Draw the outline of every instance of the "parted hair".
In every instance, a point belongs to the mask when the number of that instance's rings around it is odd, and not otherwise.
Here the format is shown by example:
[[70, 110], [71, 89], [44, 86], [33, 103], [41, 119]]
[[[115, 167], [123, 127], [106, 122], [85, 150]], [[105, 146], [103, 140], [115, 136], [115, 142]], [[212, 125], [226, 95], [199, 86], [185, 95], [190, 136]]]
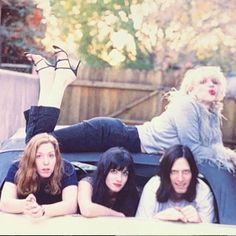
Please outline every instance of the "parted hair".
[[189, 147], [182, 145], [175, 145], [165, 150], [160, 163], [160, 173], [159, 171], [160, 179], [160, 185], [156, 193], [156, 198], [158, 202], [167, 202], [168, 200], [173, 198], [175, 194], [175, 191], [171, 183], [170, 176], [172, 167], [176, 160], [180, 158], [185, 158], [188, 163], [189, 164], [192, 176], [189, 186], [186, 193], [184, 194], [183, 194], [182, 198], [190, 202], [191, 202], [195, 199], [197, 191], [196, 189], [198, 181], [197, 178], [199, 172], [193, 155]]
[[61, 180], [63, 173], [63, 168], [61, 156], [59, 148], [58, 141], [51, 135], [46, 133], [42, 133], [36, 135], [28, 142], [20, 159], [19, 164], [19, 168], [16, 173], [15, 178], [17, 189], [17, 194], [19, 195], [26, 196], [31, 193], [35, 193], [39, 190], [40, 184], [40, 177], [37, 171], [36, 166], [36, 154], [38, 149], [40, 145], [48, 143], [52, 144], [55, 150], [56, 162], [54, 170], [51, 176], [47, 179], [48, 183], [46, 184], [45, 191], [46, 192], [53, 195], [59, 194], [61, 191]]
[[110, 191], [106, 184], [106, 178], [111, 169], [123, 170], [126, 168], [128, 172], [128, 179], [125, 185], [121, 191], [117, 193], [116, 200], [114, 205], [112, 209], [123, 213], [127, 216], [135, 216], [136, 210], [138, 204], [139, 196], [136, 185], [135, 180], [135, 176], [133, 159], [131, 155], [127, 150], [122, 147], [113, 147], [104, 152], [101, 157], [97, 165], [97, 168], [93, 176], [93, 188], [92, 201], [99, 204], [109, 207], [108, 205], [110, 201], [111, 196]]

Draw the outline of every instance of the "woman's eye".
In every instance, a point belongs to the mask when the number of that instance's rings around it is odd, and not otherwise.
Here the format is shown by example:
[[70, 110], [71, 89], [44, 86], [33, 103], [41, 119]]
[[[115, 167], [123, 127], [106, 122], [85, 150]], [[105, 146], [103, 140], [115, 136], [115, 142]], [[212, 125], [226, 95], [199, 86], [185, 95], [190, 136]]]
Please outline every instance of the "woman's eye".
[[179, 171], [173, 170], [171, 170], [171, 174], [177, 174], [178, 172]]
[[51, 158], [54, 158], [56, 156], [53, 154], [49, 154], [50, 159]]
[[186, 175], [191, 173], [191, 171], [189, 170], [185, 170], [184, 169], [183, 174], [187, 174]]
[[216, 85], [220, 84], [218, 83], [220, 82], [216, 80], [212, 80], [212, 83]]
[[128, 176], [129, 175], [129, 171], [123, 171], [123, 175]]
[[113, 173], [117, 173], [117, 170], [115, 169], [111, 169], [110, 172]]
[[202, 80], [201, 79], [200, 84], [205, 84], [206, 82], [205, 78], [204, 80]]

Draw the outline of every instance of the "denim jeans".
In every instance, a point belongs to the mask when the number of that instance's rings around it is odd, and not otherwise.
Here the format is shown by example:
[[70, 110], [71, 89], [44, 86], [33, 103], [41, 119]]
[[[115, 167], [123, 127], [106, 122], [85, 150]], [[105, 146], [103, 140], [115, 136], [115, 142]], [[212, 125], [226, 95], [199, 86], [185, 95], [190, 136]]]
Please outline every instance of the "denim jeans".
[[39, 107], [33, 106], [31, 109], [25, 112], [26, 126], [26, 143], [36, 134], [44, 132], [50, 133], [58, 140], [61, 152], [101, 152], [105, 151], [111, 147], [117, 146], [121, 146], [134, 153], [141, 152], [140, 147], [140, 140], [138, 134], [137, 128], [134, 126], [128, 126], [121, 122], [119, 119], [106, 117], [101, 117], [93, 118], [89, 120], [85, 120], [77, 124], [57, 130], [54, 130], [59, 116], [59, 109], [51, 107]]
[[215, 198], [218, 211], [218, 213], [219, 223], [224, 224], [231, 224], [236, 225], [236, 178], [235, 174], [229, 173], [227, 170], [218, 168], [212, 163], [206, 162], [204, 162], [198, 165], [199, 172], [204, 176], [212, 190], [213, 193]]

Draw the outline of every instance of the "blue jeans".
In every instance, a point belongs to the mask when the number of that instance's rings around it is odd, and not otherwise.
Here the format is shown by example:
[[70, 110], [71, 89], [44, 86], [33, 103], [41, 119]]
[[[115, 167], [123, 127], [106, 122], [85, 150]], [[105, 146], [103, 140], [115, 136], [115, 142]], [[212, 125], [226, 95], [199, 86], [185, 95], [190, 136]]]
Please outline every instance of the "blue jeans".
[[140, 140], [138, 134], [137, 128], [134, 126], [128, 126], [123, 123], [118, 119], [106, 117], [99, 117], [88, 120], [85, 120], [77, 124], [57, 130], [54, 130], [58, 119], [60, 110], [56, 108], [48, 107], [40, 107], [33, 106], [31, 109], [25, 112], [26, 126], [26, 143], [36, 134], [44, 132], [51, 133], [58, 140], [61, 152], [101, 152], [105, 151], [111, 147], [117, 146], [121, 146], [134, 153], [141, 152], [140, 145]]
[[208, 183], [211, 188], [215, 198], [218, 211], [218, 213], [219, 223], [224, 224], [231, 224], [236, 225], [236, 176], [223, 169], [220, 169], [217, 167], [212, 163], [205, 162], [203, 163], [198, 165], [199, 172], [204, 176]]

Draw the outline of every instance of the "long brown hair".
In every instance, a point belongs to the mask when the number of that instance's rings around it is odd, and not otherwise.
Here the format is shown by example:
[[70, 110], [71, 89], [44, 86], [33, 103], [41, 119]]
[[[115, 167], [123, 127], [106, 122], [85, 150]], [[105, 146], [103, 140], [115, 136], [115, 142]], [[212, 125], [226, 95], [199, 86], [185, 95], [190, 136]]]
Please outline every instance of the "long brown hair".
[[53, 195], [59, 194], [61, 191], [61, 180], [63, 173], [63, 168], [61, 156], [59, 148], [58, 142], [53, 136], [46, 133], [42, 133], [34, 136], [28, 143], [20, 159], [18, 171], [16, 173], [15, 180], [17, 187], [17, 191], [18, 195], [28, 196], [28, 194], [38, 192], [40, 185], [40, 177], [37, 171], [36, 166], [36, 154], [38, 149], [40, 145], [47, 143], [51, 143], [54, 147], [56, 159], [56, 163], [52, 174], [49, 178], [44, 191]]

